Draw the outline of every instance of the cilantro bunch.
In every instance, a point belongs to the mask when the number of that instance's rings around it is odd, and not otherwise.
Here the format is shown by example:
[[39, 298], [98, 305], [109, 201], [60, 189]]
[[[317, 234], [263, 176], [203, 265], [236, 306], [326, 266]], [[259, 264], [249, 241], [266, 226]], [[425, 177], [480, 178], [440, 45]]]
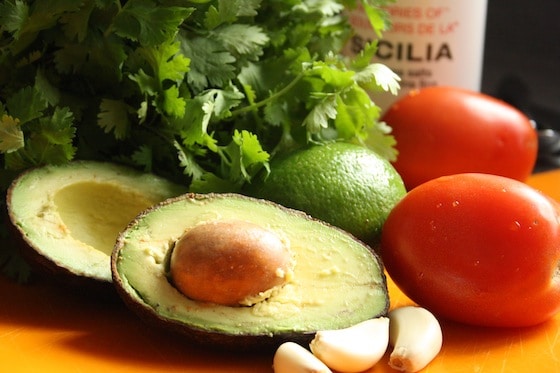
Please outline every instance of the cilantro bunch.
[[[240, 0], [196, 1], [160, 0], [67, 0], [39, 1], [5, 0], [0, 5], [0, 147], [3, 169], [16, 171], [47, 163], [60, 163], [76, 158], [89, 158], [118, 161], [184, 180], [197, 190], [236, 189], [246, 182], [276, 154], [310, 142], [338, 139], [362, 141], [372, 133], [379, 136], [378, 151], [390, 157], [392, 144], [385, 128], [377, 122], [379, 111], [365, 90], [394, 88], [396, 81], [389, 69], [370, 63], [375, 46], [371, 45], [358, 58], [349, 61], [338, 54], [351, 31], [342, 11], [357, 4], [351, 1]], [[375, 1], [363, 1], [377, 29], [384, 29], [383, 15]], [[382, 87], [387, 78], [394, 81]]]
[[380, 110], [370, 96], [372, 92], [398, 89], [398, 77], [385, 66], [371, 62], [376, 49], [376, 43], [369, 44], [360, 55], [350, 58], [339, 53], [352, 33], [345, 11], [359, 5], [364, 7], [375, 30], [380, 33], [388, 27], [388, 19], [380, 7], [390, 0], [118, 0], [0, 0], [0, 185], [4, 191], [15, 175], [33, 166], [64, 163], [74, 159], [88, 159], [123, 163], [182, 182], [197, 192], [237, 191], [259, 171], [267, 168], [271, 157], [311, 143], [344, 140], [363, 144], [368, 136], [374, 136], [375, 150], [390, 159], [395, 156], [390, 129], [379, 121]]

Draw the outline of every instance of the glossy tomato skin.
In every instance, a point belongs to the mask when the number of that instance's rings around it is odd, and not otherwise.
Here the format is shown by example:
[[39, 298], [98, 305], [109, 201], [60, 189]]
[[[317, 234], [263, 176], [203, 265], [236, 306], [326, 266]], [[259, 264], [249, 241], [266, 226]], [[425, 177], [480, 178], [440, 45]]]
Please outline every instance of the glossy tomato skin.
[[549, 319], [560, 310], [560, 227], [559, 206], [555, 201], [523, 183], [512, 179], [488, 174], [457, 174], [428, 181], [409, 192], [390, 213], [382, 231], [381, 254], [388, 273], [395, 283], [408, 297], [441, 317], [468, 324], [504, 327], [513, 327], [535, 325]]
[[396, 147], [399, 153], [394, 165], [403, 179], [408, 190], [428, 180], [441, 176], [458, 173], [473, 172], [489, 173], [508, 177], [523, 181], [531, 174], [537, 158], [538, 138], [532, 122], [522, 113], [510, 105], [488, 95], [452, 87], [434, 86], [411, 92], [391, 106], [382, 118], [391, 128], [397, 143]]

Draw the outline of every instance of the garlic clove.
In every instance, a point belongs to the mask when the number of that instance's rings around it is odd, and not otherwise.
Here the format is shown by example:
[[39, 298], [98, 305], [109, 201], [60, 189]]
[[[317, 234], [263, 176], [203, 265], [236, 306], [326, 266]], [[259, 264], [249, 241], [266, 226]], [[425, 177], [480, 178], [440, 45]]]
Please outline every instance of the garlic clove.
[[273, 371], [276, 373], [332, 373], [331, 370], [308, 350], [299, 344], [292, 342], [285, 342], [278, 347], [273, 358]]
[[310, 344], [310, 348], [313, 354], [326, 364], [331, 369], [346, 373], [361, 372], [375, 365], [383, 356], [387, 349], [389, 340], [389, 320], [386, 316], [373, 319], [367, 320], [347, 328], [335, 330], [318, 331], [315, 337]]
[[390, 311], [388, 315], [390, 321], [389, 332], [389, 343], [393, 346], [393, 350], [390, 355], [389, 360], [389, 365], [393, 368], [401, 371], [412, 372], [416, 372], [427, 366], [437, 355], [441, 349], [443, 340], [441, 327], [437, 319], [431, 312], [424, 308], [415, 306], [405, 306]]

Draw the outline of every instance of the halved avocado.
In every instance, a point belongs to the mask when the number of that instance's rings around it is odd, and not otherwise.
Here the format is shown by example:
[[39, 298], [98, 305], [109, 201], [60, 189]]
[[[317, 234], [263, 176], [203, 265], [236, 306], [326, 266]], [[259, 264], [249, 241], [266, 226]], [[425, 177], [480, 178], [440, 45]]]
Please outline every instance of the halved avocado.
[[70, 284], [103, 288], [112, 287], [110, 256], [118, 235], [141, 211], [165, 199], [186, 192], [185, 188], [160, 177], [115, 164], [89, 161], [76, 161], [61, 165], [50, 165], [26, 171], [13, 181], [7, 193], [7, 208], [16, 238], [21, 238], [22, 254], [36, 272], [42, 273]]
[[[184, 335], [192, 342], [214, 347], [239, 350], [267, 349], [276, 347], [285, 340], [308, 343], [317, 330], [343, 328], [371, 318], [386, 314], [389, 304], [387, 285], [381, 261], [372, 249], [346, 232], [310, 217], [302, 212], [286, 208], [271, 202], [234, 194], [187, 194], [165, 201], [143, 212], [119, 236], [111, 261], [114, 284], [121, 297], [129, 307], [146, 321]], [[268, 297], [251, 306], [228, 306], [194, 300], [182, 294], [173, 284], [169, 275], [170, 258], [177, 242], [189, 230], [202, 224], [234, 220], [256, 224], [279, 235], [288, 241], [295, 263], [291, 280]]]

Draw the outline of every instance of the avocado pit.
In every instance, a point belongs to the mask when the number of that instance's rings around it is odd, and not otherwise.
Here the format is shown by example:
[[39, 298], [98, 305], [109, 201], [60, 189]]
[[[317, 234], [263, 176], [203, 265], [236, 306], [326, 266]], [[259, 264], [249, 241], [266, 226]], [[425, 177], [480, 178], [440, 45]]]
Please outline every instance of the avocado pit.
[[293, 265], [288, 241], [272, 231], [253, 223], [239, 220], [211, 221], [200, 224], [186, 231], [175, 244], [170, 261], [170, 275], [176, 288], [187, 297], [195, 300], [229, 306], [252, 305], [268, 297], [274, 289], [283, 285], [291, 278]]

